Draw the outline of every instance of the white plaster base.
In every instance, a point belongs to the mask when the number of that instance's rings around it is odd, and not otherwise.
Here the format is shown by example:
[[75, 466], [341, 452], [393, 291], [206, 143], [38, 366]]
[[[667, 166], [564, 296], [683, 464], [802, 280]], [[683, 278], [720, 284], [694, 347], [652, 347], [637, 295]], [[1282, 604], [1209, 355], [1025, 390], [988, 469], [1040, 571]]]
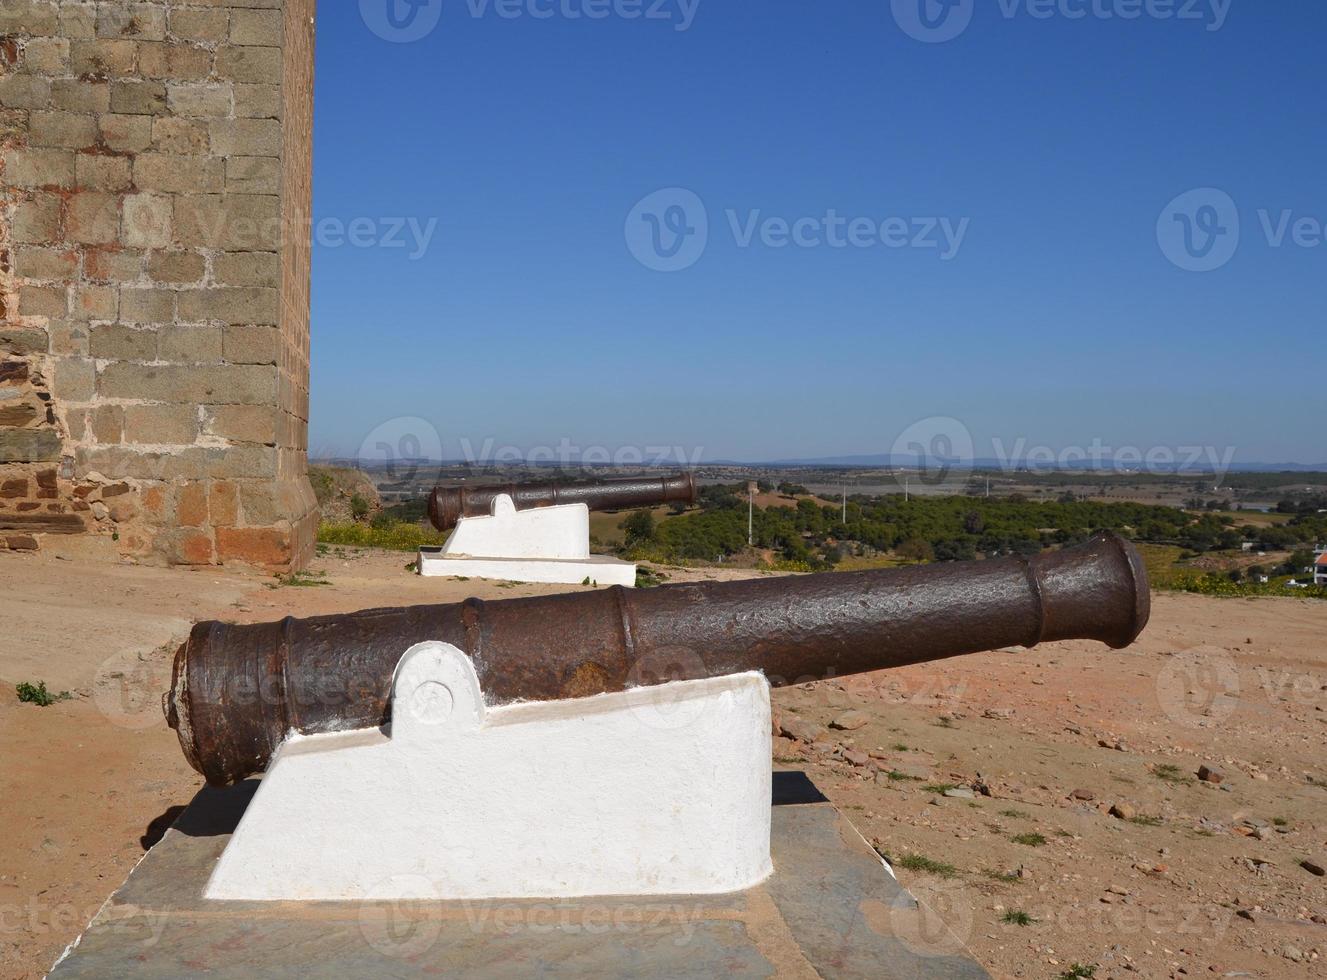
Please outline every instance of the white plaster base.
[[768, 682], [758, 673], [675, 683], [576, 700], [486, 707], [469, 657], [451, 645], [431, 641], [407, 650], [396, 671], [390, 732], [371, 730], [290, 738], [278, 751], [206, 888], [206, 898], [242, 900], [346, 900], [522, 898], [721, 893], [746, 889], [770, 875], [770, 715]]
[[420, 548], [416, 565], [420, 576], [458, 576], [536, 583], [620, 585], [633, 588], [636, 580], [636, 564], [605, 556], [589, 555], [589, 511], [585, 504], [568, 504], [517, 511], [509, 495], [502, 494], [493, 499], [491, 516], [462, 517], [441, 548]]
[[592, 584], [634, 587], [636, 580], [636, 564], [609, 557], [597, 556], [582, 560], [550, 560], [448, 556], [435, 551], [421, 549], [417, 557], [419, 574], [425, 576], [457, 576], [534, 583], [582, 584], [587, 578]]

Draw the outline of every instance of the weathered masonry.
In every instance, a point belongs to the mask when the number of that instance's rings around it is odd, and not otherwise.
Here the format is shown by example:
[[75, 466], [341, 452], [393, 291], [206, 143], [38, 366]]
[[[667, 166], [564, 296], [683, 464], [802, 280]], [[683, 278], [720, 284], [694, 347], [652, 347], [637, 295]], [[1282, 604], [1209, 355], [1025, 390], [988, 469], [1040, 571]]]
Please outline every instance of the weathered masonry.
[[309, 234], [314, 0], [142, 0], [138, 2], [0, 1], [0, 499], [0, 547], [31, 548], [47, 534], [98, 533], [113, 536], [123, 554], [186, 565], [241, 561], [276, 568], [298, 567], [312, 552], [317, 508], [307, 479]]

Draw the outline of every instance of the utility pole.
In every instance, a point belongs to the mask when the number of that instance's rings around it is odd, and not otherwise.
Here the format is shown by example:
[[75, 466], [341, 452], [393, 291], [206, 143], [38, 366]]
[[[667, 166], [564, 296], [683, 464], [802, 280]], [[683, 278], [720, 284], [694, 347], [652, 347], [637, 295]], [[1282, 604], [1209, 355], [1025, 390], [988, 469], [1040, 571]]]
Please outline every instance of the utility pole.
[[748, 481], [748, 547], [753, 547], [753, 522], [754, 498], [757, 488], [756, 481]]
[[905, 474], [905, 502], [909, 501], [909, 491], [910, 477]]
[[842, 522], [846, 527], [846, 480], [842, 484]]

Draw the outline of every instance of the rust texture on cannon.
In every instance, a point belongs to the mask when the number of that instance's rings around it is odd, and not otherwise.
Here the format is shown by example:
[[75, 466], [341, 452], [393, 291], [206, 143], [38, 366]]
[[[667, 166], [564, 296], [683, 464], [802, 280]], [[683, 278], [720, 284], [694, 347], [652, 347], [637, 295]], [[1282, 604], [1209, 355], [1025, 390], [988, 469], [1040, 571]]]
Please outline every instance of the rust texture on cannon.
[[191, 764], [213, 784], [226, 785], [262, 770], [288, 732], [321, 733], [379, 726], [388, 722], [392, 677], [399, 658], [414, 643], [440, 639], [470, 655], [488, 703], [576, 698], [640, 686], [759, 670], [776, 686], [913, 664], [1008, 646], [1067, 639], [1094, 639], [1119, 648], [1131, 643], [1149, 619], [1149, 594], [1143, 562], [1131, 543], [1109, 532], [1078, 546], [1035, 556], [817, 575], [671, 585], [648, 590], [612, 589], [538, 597], [384, 609], [256, 625], [198, 624], [176, 655], [165, 711]]
[[503, 494], [510, 496], [517, 510], [561, 504], [584, 503], [592, 511], [649, 507], [676, 502], [693, 503], [697, 502], [697, 490], [692, 473], [683, 473], [660, 478], [638, 477], [577, 483], [553, 483], [501, 484], [435, 488], [429, 497], [428, 512], [431, 521], [438, 530], [449, 530], [461, 518], [490, 515], [493, 498]]

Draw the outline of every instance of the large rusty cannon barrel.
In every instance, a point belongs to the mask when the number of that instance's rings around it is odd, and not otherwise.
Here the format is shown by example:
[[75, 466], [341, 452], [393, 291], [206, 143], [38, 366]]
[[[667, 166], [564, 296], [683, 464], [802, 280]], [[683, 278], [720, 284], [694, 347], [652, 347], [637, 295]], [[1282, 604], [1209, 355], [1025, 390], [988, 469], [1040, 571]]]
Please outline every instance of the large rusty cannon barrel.
[[591, 511], [614, 510], [655, 506], [675, 502], [696, 503], [697, 490], [692, 473], [683, 473], [660, 478], [638, 477], [600, 480], [595, 482], [504, 484], [434, 488], [429, 499], [428, 513], [433, 526], [442, 531], [454, 526], [460, 518], [490, 515], [492, 500], [503, 493], [510, 496], [517, 510], [561, 504], [585, 503]]
[[648, 590], [613, 589], [538, 597], [394, 608], [255, 625], [198, 624], [177, 654], [165, 710], [191, 764], [213, 784], [226, 785], [262, 770], [288, 732], [319, 733], [380, 726], [388, 720], [393, 672], [402, 654], [416, 642], [440, 639], [470, 655], [488, 703], [575, 698], [651, 684], [761, 670], [775, 686], [912, 664], [1007, 646], [1079, 638], [1125, 647], [1140, 633], [1150, 615], [1146, 572], [1135, 548], [1109, 532], [1079, 546], [1036, 556], [844, 573], [664, 586]]

